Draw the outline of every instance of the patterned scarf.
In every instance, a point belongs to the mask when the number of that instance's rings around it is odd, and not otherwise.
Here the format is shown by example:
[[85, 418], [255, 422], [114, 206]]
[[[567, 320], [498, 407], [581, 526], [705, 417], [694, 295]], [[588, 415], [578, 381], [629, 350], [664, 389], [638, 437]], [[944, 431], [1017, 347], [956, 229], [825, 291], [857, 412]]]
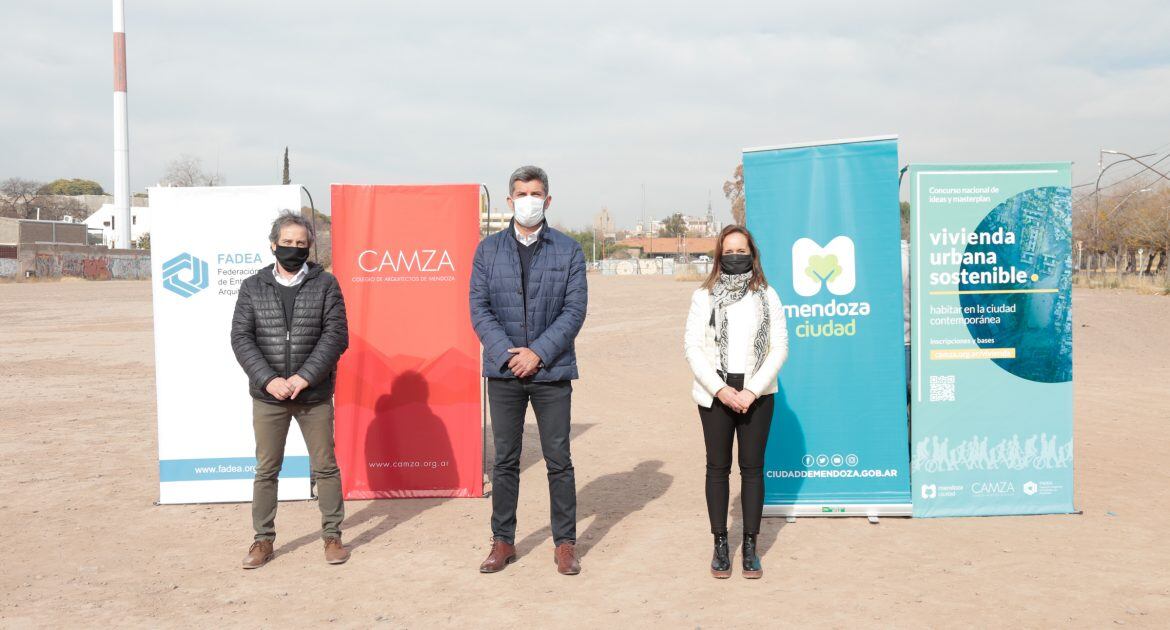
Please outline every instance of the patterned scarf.
[[[715, 328], [715, 339], [719, 349], [720, 366], [723, 373], [727, 373], [728, 344], [727, 339], [727, 307], [743, 299], [748, 292], [748, 286], [754, 274], [750, 271], [743, 274], [720, 274], [712, 291], [712, 312], [709, 324]], [[756, 300], [759, 324], [753, 342], [756, 359], [753, 372], [759, 370], [770, 348], [770, 317], [765, 290], [762, 286], [751, 292]]]

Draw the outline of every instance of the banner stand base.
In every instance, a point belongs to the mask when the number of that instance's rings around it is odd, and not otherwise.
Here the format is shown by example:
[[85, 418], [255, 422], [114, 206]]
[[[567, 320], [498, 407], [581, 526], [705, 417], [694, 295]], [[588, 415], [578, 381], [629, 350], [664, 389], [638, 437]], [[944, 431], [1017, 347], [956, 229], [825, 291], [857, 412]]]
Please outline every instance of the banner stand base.
[[866, 517], [872, 520], [879, 517], [912, 517], [912, 503], [903, 504], [851, 504], [845, 505], [811, 504], [765, 505], [763, 509], [763, 517], [786, 517], [791, 523], [797, 517]]

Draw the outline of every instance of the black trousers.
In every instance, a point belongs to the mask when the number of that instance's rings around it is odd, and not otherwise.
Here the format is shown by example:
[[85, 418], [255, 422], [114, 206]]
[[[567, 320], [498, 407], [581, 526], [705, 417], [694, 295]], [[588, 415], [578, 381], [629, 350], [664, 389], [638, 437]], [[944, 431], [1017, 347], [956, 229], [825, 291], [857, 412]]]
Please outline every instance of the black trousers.
[[514, 545], [524, 419], [530, 400], [534, 411], [548, 478], [551, 510], [551, 527], [555, 545], [576, 540], [576, 495], [574, 471], [570, 451], [571, 405], [572, 386], [570, 381], [540, 383], [516, 379], [489, 379], [488, 390], [495, 450], [495, 460], [492, 476], [492, 531], [495, 538]]
[[[727, 519], [729, 499], [729, 477], [732, 460], [733, 439], [738, 435], [738, 458], [741, 480], [741, 496], [743, 515], [743, 531], [747, 534], [759, 534], [764, 497], [763, 482], [764, 456], [774, 408], [774, 395], [766, 395], [757, 399], [746, 413], [740, 414], [726, 407], [717, 397], [710, 408], [699, 407], [706, 449], [706, 499], [712, 534], [727, 533]], [[725, 381], [736, 390], [743, 390], [743, 374], [728, 374]]]

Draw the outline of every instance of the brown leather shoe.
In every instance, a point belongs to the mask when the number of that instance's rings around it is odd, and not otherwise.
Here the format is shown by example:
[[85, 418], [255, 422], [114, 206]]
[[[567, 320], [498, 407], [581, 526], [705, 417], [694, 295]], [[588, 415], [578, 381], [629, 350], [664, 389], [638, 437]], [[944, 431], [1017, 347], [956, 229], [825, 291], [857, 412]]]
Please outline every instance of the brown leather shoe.
[[242, 562], [242, 568], [247, 569], [254, 569], [263, 566], [272, 559], [274, 554], [273, 547], [273, 542], [269, 540], [256, 540], [251, 546]]
[[575, 575], [579, 574], [581, 570], [574, 542], [565, 542], [556, 546], [554, 557], [558, 572], [564, 575]]
[[349, 559], [350, 553], [343, 545], [340, 539], [335, 537], [325, 538], [324, 545], [324, 551], [326, 562], [330, 564], [343, 564]]
[[494, 573], [502, 570], [509, 564], [516, 560], [515, 545], [493, 538], [492, 541], [492, 546], [488, 556], [478, 568], [481, 573]]

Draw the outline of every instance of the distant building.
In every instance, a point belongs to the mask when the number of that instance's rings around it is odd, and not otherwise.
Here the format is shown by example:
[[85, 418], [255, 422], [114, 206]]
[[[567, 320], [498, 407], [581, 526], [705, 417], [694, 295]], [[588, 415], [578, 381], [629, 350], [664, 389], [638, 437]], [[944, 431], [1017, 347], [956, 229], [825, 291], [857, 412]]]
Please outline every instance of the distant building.
[[150, 232], [150, 208], [144, 204], [136, 205], [133, 199], [131, 210], [131, 238], [133, 242], [128, 244], [117, 242], [117, 223], [119, 219], [112, 203], [102, 204], [97, 211], [84, 220], [84, 224], [91, 230], [101, 232], [102, 244], [112, 249], [128, 249], [133, 247], [133, 243], [138, 241], [140, 237]]
[[639, 222], [635, 225], [634, 235], [647, 237], [656, 236], [660, 233], [663, 227], [663, 222], [655, 219], [651, 219], [646, 223]]
[[595, 218], [593, 228], [595, 234], [599, 234], [604, 238], [616, 238], [617, 232], [614, 221], [609, 213], [608, 208], [604, 207]]
[[40, 244], [54, 244], [85, 245], [87, 241], [87, 230], [85, 224], [62, 221], [44, 221], [8, 218], [0, 218], [0, 258], [9, 259], [16, 259], [20, 249]]
[[620, 240], [617, 245], [627, 247], [632, 253], [645, 258], [668, 257], [683, 261], [692, 261], [704, 256], [712, 256], [716, 245], [716, 238], [712, 237], [638, 237]]
[[[723, 227], [722, 223], [715, 219], [710, 207], [706, 216], [681, 215], [688, 237], [717, 237]], [[664, 220], [651, 219], [647, 224], [637, 223], [633, 233], [639, 236], [658, 238], [664, 226]]]
[[[109, 194], [102, 195], [52, 195], [46, 196], [50, 199], [65, 202], [72, 201], [77, 203], [84, 207], [86, 215], [90, 215], [100, 210], [104, 204], [113, 204], [113, 196]], [[145, 197], [132, 196], [130, 202], [132, 207], [144, 207], [148, 205], [148, 199]]]
[[714, 218], [713, 211], [710, 200], [708, 202], [707, 214], [703, 217], [699, 217], [684, 215], [683, 218], [689, 236], [710, 237], [718, 236], [723, 227], [721, 223]]
[[496, 232], [508, 227], [513, 217], [513, 213], [506, 211], [501, 212], [497, 209], [490, 211], [481, 211], [480, 217], [481, 229], [488, 234]]

